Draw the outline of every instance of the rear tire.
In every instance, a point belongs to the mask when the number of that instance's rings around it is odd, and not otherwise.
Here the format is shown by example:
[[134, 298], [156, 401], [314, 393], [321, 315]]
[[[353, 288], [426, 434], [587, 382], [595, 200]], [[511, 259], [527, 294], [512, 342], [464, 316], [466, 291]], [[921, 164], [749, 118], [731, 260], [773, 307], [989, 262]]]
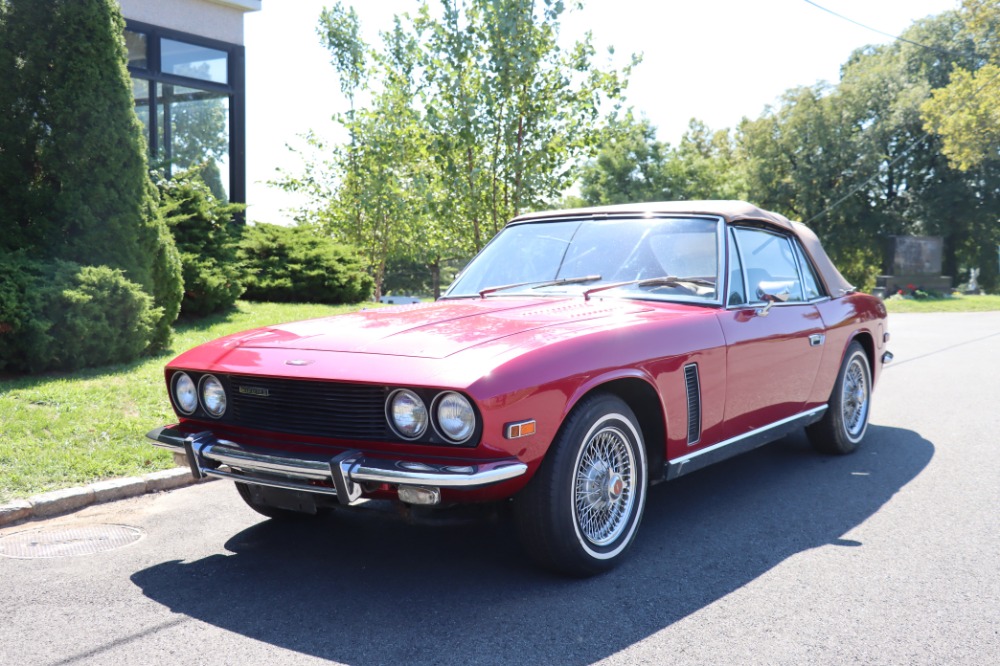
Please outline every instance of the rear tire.
[[807, 428], [807, 434], [814, 448], [824, 453], [837, 454], [847, 454], [855, 451], [863, 439], [867, 429], [870, 410], [872, 382], [870, 366], [867, 355], [859, 342], [855, 341], [849, 345], [829, 402], [826, 412], [821, 420]]
[[609, 570], [619, 562], [634, 541], [645, 504], [648, 482], [646, 455], [640, 427], [634, 414], [625, 402], [613, 395], [601, 393], [586, 398], [571, 412], [535, 475], [514, 501], [514, 519], [520, 540], [527, 554], [544, 567], [561, 573], [583, 577]]

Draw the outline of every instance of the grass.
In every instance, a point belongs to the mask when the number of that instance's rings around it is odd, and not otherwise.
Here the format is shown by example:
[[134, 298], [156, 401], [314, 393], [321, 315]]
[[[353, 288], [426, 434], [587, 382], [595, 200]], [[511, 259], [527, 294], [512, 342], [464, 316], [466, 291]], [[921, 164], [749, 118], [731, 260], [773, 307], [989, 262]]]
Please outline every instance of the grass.
[[332, 306], [301, 304], [254, 303], [240, 301], [233, 311], [192, 322], [180, 322], [176, 327], [172, 350], [131, 363], [62, 374], [0, 379], [0, 503], [44, 492], [119, 477], [134, 476], [174, 466], [169, 452], [152, 446], [144, 436], [150, 429], [170, 422], [174, 418], [163, 379], [163, 366], [178, 353], [214, 338], [259, 326], [353, 311], [361, 306]]
[[918, 313], [941, 312], [964, 312], [995, 311], [1000, 310], [1000, 295], [958, 295], [949, 297], [920, 299], [900, 298], [889, 298], [884, 301], [889, 313]]

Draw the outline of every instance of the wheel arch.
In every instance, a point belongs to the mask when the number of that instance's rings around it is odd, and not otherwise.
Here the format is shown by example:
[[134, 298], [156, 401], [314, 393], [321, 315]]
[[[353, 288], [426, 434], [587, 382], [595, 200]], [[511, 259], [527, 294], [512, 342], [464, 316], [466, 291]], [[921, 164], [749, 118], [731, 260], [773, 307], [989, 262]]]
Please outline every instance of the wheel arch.
[[874, 387], [876, 370], [875, 345], [874, 338], [869, 330], [860, 330], [849, 341], [842, 354], [841, 364], [846, 355], [851, 343], [857, 341], [861, 346], [864, 351], [869, 364], [871, 375], [872, 384]]
[[596, 393], [609, 393], [624, 401], [634, 413], [639, 423], [647, 460], [647, 481], [654, 482], [662, 480], [666, 456], [666, 426], [667, 418], [659, 396], [656, 390], [649, 382], [637, 377], [621, 377], [592, 387], [575, 402], [574, 407], [587, 397]]

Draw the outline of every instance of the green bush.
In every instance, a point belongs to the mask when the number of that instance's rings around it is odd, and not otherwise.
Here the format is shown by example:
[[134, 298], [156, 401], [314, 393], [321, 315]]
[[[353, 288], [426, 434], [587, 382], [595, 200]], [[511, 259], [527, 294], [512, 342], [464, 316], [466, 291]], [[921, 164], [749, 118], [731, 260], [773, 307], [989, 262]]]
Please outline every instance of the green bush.
[[286, 227], [270, 224], [258, 224], [246, 228], [239, 253], [246, 275], [246, 299], [261, 301], [324, 303], [331, 304], [359, 302], [370, 297], [374, 282], [364, 269], [363, 263], [353, 248], [337, 243], [310, 226]]
[[144, 127], [136, 115], [122, 32], [125, 26], [117, 0], [38, 2], [34, 0], [0, 0], [0, 139], [0, 251], [26, 250], [32, 257], [47, 260], [61, 259], [84, 265], [103, 265], [118, 269], [154, 298], [159, 313], [151, 343], [162, 348], [169, 342], [182, 291], [179, 257], [156, 206], [156, 191], [148, 175]]
[[120, 269], [80, 265], [58, 260], [45, 262], [29, 259], [23, 253], [0, 255], [0, 369], [18, 372], [40, 372], [50, 370], [74, 370], [78, 368], [133, 361], [149, 346], [160, 311], [153, 307], [153, 299], [137, 284], [128, 280]]
[[203, 316], [231, 308], [245, 289], [241, 279], [242, 275], [237, 254], [242, 225], [234, 221], [234, 216], [246, 207], [218, 199], [196, 171], [185, 171], [169, 179], [162, 179], [157, 183], [160, 191], [161, 212], [174, 237], [180, 256], [183, 272], [184, 294], [180, 310], [186, 315]]

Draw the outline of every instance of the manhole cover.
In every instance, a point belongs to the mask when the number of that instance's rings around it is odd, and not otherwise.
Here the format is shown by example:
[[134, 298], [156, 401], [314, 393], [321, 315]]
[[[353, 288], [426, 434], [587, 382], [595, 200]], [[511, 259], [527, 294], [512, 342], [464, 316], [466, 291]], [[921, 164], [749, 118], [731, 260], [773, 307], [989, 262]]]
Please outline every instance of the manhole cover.
[[0, 538], [0, 556], [25, 559], [32, 559], [64, 557], [93, 554], [112, 550], [126, 546], [140, 539], [144, 533], [138, 528], [121, 525], [102, 524], [78, 527], [61, 527], [45, 528], [16, 533]]

